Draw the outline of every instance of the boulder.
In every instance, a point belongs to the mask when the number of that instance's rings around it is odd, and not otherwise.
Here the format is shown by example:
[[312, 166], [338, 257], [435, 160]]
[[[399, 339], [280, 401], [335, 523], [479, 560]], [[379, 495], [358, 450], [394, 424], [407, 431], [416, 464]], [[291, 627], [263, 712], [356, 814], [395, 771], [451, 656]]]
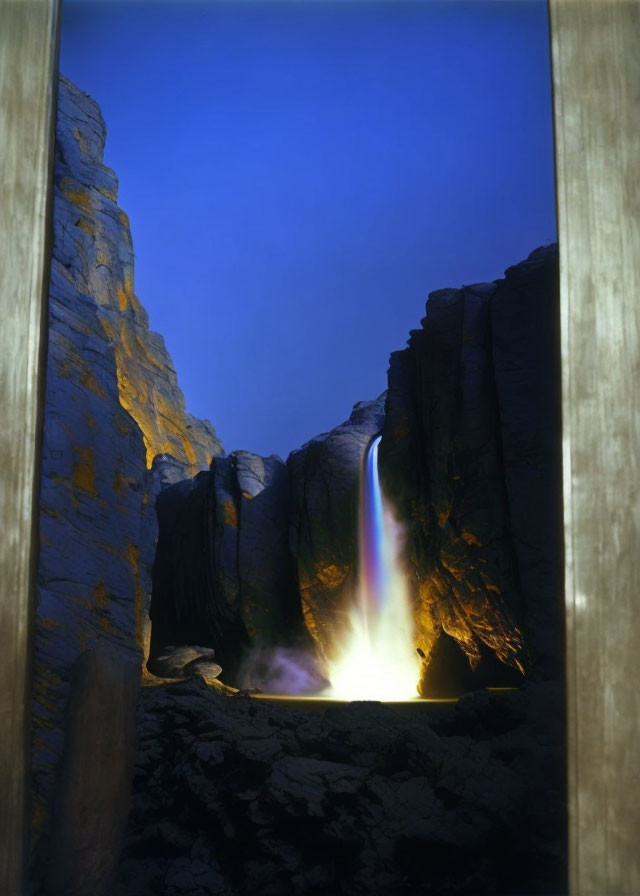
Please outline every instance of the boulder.
[[182, 892], [272, 896], [375, 893], [379, 896], [566, 892], [565, 808], [562, 701], [559, 689], [539, 684], [511, 693], [472, 692], [455, 706], [435, 711], [426, 705], [401, 708], [373, 702], [350, 703], [314, 713], [293, 702], [283, 706], [245, 697], [225, 698], [196, 681], [144, 689], [138, 718], [139, 736], [132, 806], [120, 874], [121, 896], [171, 892], [179, 867]]
[[157, 677], [182, 679], [199, 675], [205, 678], [217, 678], [223, 669], [217, 664], [213, 662], [215, 651], [209, 648], [185, 645], [180, 647], [168, 646], [161, 651], [148, 665], [150, 671]]

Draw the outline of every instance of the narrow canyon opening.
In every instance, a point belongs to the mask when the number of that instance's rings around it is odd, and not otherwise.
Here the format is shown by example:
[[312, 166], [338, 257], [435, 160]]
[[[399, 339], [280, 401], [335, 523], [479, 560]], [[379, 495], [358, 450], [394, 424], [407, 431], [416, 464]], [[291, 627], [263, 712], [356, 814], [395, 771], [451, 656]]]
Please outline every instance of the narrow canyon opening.
[[[112, 856], [111, 882], [124, 896], [210, 894], [225, 896], [299, 894], [550, 893], [563, 891], [566, 872], [561, 495], [557, 245], [538, 247], [497, 280], [432, 291], [404, 346], [390, 354], [385, 392], [356, 403], [347, 419], [282, 456], [225, 449], [211, 423], [188, 413], [164, 339], [149, 329], [147, 314], [134, 289], [132, 236], [127, 216], [117, 204], [118, 180], [102, 159], [107, 130], [96, 102], [61, 76], [56, 141], [54, 219], [33, 700], [33, 858], [35, 894], [75, 892], [68, 881], [93, 878], [77, 845], [92, 774], [70, 789], [67, 769], [81, 766], [82, 717], [107, 727], [97, 695], [77, 685], [77, 657], [107, 649], [109, 674], [143, 669], [106, 689], [115, 702], [125, 690], [137, 714], [130, 734], [131, 774], [107, 756], [97, 775], [127, 821], [103, 835], [99, 845]], [[72, 705], [80, 692], [94, 709], [85, 715]]]

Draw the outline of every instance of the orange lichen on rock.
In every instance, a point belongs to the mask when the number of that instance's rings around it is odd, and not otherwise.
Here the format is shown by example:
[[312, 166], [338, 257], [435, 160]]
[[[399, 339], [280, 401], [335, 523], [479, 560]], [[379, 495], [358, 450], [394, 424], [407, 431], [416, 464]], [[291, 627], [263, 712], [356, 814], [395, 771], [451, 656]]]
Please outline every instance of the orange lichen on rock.
[[59, 629], [64, 627], [61, 623], [56, 620], [49, 617], [44, 617], [44, 616], [40, 618], [40, 623], [45, 629], [52, 630]]
[[77, 206], [88, 212], [92, 212], [92, 203], [89, 189], [79, 187], [74, 185], [72, 181], [64, 180], [61, 184], [61, 189], [65, 198]]
[[78, 127], [74, 127], [72, 131], [74, 138], [75, 138], [82, 153], [88, 153], [88, 143], [85, 136]]
[[449, 502], [445, 509], [442, 510], [438, 515], [438, 524], [440, 528], [444, 528], [450, 516], [453, 505], [453, 496]]
[[[151, 468], [154, 458], [159, 454], [170, 454], [186, 466], [188, 475], [193, 475], [208, 466], [212, 455], [221, 449], [211, 426], [192, 419], [186, 412], [184, 398], [178, 386], [174, 369], [161, 337], [149, 331], [147, 314], [134, 293], [133, 257], [128, 215], [110, 202], [116, 198], [109, 189], [100, 189], [97, 193], [70, 178], [63, 178], [60, 184], [63, 195], [82, 213], [77, 217], [76, 226], [93, 239], [84, 238], [83, 258], [85, 263], [78, 273], [82, 275], [76, 285], [81, 291], [90, 295], [96, 303], [100, 322], [114, 353], [120, 404], [136, 422], [142, 433], [146, 454], [147, 468]], [[99, 211], [116, 220], [117, 240], [99, 223]], [[101, 387], [87, 368], [83, 385], [103, 397]], [[78, 358], [73, 362], [82, 367], [84, 359]]]
[[74, 447], [75, 460], [73, 465], [72, 480], [76, 487], [92, 495], [96, 496], [95, 477], [95, 464], [93, 447]]
[[302, 595], [302, 603], [303, 617], [306, 628], [316, 644], [321, 644], [321, 635], [320, 626], [309, 603], [304, 598], [304, 591]]
[[336, 589], [342, 585], [351, 567], [347, 566], [340, 567], [332, 563], [325, 564], [319, 563], [315, 567], [315, 577], [321, 585], [330, 590]]
[[110, 270], [111, 268], [111, 259], [103, 250], [99, 249], [96, 254], [96, 259], [95, 263], [97, 267], [101, 266], [105, 267]]
[[237, 530], [238, 526], [238, 518], [236, 506], [231, 498], [227, 498], [222, 505], [223, 518], [224, 524], [232, 529]]
[[102, 581], [99, 581], [94, 587], [94, 597], [96, 606], [104, 610], [107, 607], [109, 595]]
[[87, 368], [83, 372], [80, 379], [80, 383], [100, 398], [104, 398], [106, 393], [103, 388], [97, 380], [91, 370]]
[[91, 220], [85, 217], [80, 217], [76, 223], [76, 226], [80, 227], [84, 232], [88, 234], [93, 236], [95, 233], [95, 227]]
[[113, 490], [119, 497], [123, 496], [127, 483], [127, 479], [123, 476], [119, 469], [114, 472], [113, 485]]
[[129, 299], [127, 293], [123, 290], [121, 286], [118, 286], [116, 290], [118, 301], [118, 307], [120, 311], [125, 311], [129, 306]]
[[434, 618], [434, 610], [433, 612], [434, 599], [430, 593], [429, 582], [421, 582], [418, 588], [418, 592], [417, 599], [414, 603], [414, 618], [416, 630], [416, 641], [426, 655], [428, 656], [439, 634], [439, 627]]
[[148, 615], [146, 611], [145, 593], [141, 586], [139, 565], [140, 549], [135, 543], [127, 542], [124, 554], [131, 568], [133, 579], [133, 587], [134, 607], [136, 626], [136, 639], [138, 646], [142, 649], [144, 657], [148, 656], [149, 641], [150, 635]]
[[[114, 348], [120, 405], [133, 417], [141, 430], [146, 453], [147, 469], [151, 468], [154, 458], [160, 454], [169, 454], [186, 464], [190, 476], [209, 465], [212, 449], [202, 441], [194, 442], [188, 429], [183, 395], [178, 390], [173, 369], [166, 360], [154, 353], [154, 345], [143, 338], [144, 331], [127, 317], [115, 319], [105, 315], [100, 320]], [[125, 281], [125, 288], [118, 287], [119, 313], [129, 308], [132, 295], [127, 288], [129, 284]]]

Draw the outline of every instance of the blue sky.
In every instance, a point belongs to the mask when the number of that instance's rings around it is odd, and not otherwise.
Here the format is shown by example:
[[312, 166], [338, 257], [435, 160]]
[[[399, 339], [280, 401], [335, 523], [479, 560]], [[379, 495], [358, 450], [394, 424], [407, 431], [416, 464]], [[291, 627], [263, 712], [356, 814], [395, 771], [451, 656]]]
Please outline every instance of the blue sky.
[[164, 335], [191, 413], [211, 419], [228, 452], [237, 448], [282, 455], [345, 419], [355, 401], [376, 397], [385, 387], [389, 352], [404, 347], [409, 331], [419, 325], [428, 291], [496, 278], [535, 248], [556, 238], [547, 7], [543, 1], [323, 0], [131, 3], [67, 0], [64, 5], [60, 70], [100, 103], [108, 128], [105, 160], [119, 175], [120, 204], [130, 216], [136, 259], [136, 293], [149, 312], [151, 327]]

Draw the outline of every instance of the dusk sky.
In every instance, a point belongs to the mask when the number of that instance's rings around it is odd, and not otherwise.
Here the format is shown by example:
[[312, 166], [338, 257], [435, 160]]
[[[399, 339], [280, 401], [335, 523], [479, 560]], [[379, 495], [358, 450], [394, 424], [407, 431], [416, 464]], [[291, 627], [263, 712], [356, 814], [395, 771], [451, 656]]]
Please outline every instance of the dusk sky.
[[238, 448], [283, 455], [346, 419], [355, 401], [374, 398], [385, 389], [389, 353], [404, 346], [410, 330], [419, 326], [428, 292], [444, 287], [495, 279], [537, 247], [556, 239], [550, 73], [546, 1], [323, 0], [130, 3], [64, 0], [60, 70], [100, 103], [108, 130], [105, 159], [120, 179], [119, 203], [130, 217], [136, 260], [136, 292], [171, 353], [190, 412], [211, 420], [228, 451]]

